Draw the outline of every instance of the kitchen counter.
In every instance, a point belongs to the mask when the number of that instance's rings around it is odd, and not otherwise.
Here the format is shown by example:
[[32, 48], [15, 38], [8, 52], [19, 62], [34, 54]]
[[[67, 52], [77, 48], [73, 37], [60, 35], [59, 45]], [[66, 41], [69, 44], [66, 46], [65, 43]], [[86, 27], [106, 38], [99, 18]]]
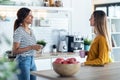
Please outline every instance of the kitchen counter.
[[[58, 52], [56, 53], [45, 53], [43, 54], [37, 53], [34, 55], [35, 59], [46, 59], [51, 58], [64, 57], [72, 57], [79, 56], [79, 54], [77, 53], [70, 52], [64, 53]], [[0, 57], [1, 58], [3, 58], [2, 54]]]
[[31, 74], [37, 76], [37, 77], [41, 77], [48, 80], [120, 80], [120, 75], [119, 77], [120, 71], [120, 62], [115, 62], [113, 63], [107, 64], [104, 66], [81, 66], [81, 67], [78, 73], [77, 72], [74, 76], [70, 77], [61, 77], [51, 69], [52, 70], [48, 70], [36, 71], [31, 72]]
[[[80, 58], [78, 53], [69, 52], [65, 53], [58, 52], [56, 53], [42, 53], [44, 54], [36, 53], [34, 56], [35, 60], [44, 59], [51, 59], [61, 57], [67, 58], [70, 57], [79, 57]], [[10, 61], [13, 61], [14, 59], [15, 58], [11, 58]], [[0, 58], [3, 58], [3, 56], [0, 56]], [[84, 60], [83, 59], [83, 61], [84, 61]]]
[[54, 53], [48, 53], [40, 54], [38, 53], [34, 55], [35, 59], [46, 59], [51, 58], [64, 57], [78, 57], [80, 55], [77, 53], [71, 53], [73, 52], [63, 53], [57, 52], [56, 54]]

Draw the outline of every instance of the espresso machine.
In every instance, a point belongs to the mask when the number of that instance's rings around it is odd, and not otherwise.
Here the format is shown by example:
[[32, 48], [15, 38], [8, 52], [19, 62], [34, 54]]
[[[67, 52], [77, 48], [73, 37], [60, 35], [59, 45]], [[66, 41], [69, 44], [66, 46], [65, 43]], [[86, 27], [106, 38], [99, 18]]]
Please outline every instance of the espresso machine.
[[82, 51], [84, 47], [83, 42], [83, 37], [76, 35], [70, 35], [66, 36], [67, 38], [67, 42], [68, 52], [77, 52], [75, 51], [79, 52], [81, 49]]

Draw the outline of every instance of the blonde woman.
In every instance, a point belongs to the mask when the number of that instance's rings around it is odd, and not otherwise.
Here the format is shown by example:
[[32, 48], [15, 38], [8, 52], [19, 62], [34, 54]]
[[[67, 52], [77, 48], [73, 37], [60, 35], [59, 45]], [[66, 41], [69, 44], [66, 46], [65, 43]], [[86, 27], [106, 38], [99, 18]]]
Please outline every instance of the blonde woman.
[[109, 30], [107, 24], [107, 18], [106, 14], [102, 11], [101, 10], [97, 10], [96, 12], [95, 10], [91, 16], [90, 21], [90, 25], [93, 26], [95, 34], [96, 35], [94, 40], [93, 41], [91, 45], [91, 47], [87, 54], [88, 55], [87, 58], [86, 62], [83, 63], [86, 65], [103, 65], [111, 62], [110, 56], [111, 48], [112, 48], [111, 43], [111, 39], [110, 34], [108, 30]]

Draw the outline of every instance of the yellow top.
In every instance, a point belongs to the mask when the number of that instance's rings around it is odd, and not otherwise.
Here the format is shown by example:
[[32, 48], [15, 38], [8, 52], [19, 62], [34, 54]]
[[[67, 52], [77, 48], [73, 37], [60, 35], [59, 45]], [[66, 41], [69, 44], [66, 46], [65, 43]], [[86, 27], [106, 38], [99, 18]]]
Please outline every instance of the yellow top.
[[103, 65], [107, 63], [111, 62], [110, 55], [109, 57], [109, 52], [106, 40], [104, 36], [100, 35], [96, 36], [96, 37], [91, 45], [90, 50], [89, 50], [87, 59], [85, 63], [85, 65]]

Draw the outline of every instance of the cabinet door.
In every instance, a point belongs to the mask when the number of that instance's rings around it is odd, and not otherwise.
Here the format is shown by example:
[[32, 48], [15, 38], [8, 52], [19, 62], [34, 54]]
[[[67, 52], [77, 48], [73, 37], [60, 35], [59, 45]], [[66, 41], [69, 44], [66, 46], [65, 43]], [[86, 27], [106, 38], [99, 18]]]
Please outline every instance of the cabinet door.
[[35, 61], [37, 69], [38, 70], [46, 70], [51, 69], [51, 59], [39, 59], [35, 60]]

